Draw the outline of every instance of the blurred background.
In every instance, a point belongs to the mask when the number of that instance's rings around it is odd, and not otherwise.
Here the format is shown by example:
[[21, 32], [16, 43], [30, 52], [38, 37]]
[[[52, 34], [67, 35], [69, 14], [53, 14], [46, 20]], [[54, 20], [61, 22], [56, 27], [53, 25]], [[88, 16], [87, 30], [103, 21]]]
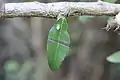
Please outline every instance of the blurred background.
[[[55, 22], [55, 19], [42, 18], [38, 17], [11, 18], [1, 19], [0, 22], [0, 80], [120, 80], [120, 65], [118, 64], [112, 64], [107, 61], [106, 62], [106, 57], [115, 52], [120, 50], [120, 36], [116, 33], [112, 31], [107, 31], [103, 29], [106, 25], [107, 23], [107, 19], [111, 16], [89, 16], [85, 15], [87, 16], [69, 17], [68, 21], [69, 25], [69, 32], [71, 39], [71, 43], [72, 47], [71, 47], [69, 52], [69, 56], [66, 57], [62, 64], [60, 69], [54, 72], [52, 72], [48, 66], [47, 60], [46, 57], [46, 44], [48, 32]], [[53, 2], [68, 1], [73, 2], [77, 2], [81, 1], [88, 2], [93, 2], [97, 0], [38, 0], [41, 2], [46, 2], [44, 3]], [[1, 5], [2, 4], [10, 2], [22, 2], [35, 1], [33, 0], [0, 0]], [[116, 3], [120, 3], [120, 0], [104, 0], [104, 1]]]

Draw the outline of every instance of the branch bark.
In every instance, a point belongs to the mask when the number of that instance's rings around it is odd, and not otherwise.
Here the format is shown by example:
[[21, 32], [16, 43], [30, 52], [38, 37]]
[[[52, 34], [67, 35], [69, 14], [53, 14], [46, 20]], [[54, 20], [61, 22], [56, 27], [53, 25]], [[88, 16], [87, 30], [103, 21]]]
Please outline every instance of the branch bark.
[[107, 15], [111, 16], [116, 15], [119, 11], [120, 13], [120, 4], [116, 4], [104, 2], [101, 1], [97, 2], [62, 2], [46, 3], [35, 2], [37, 1], [33, 2], [29, 2], [17, 3], [7, 3], [3, 5], [1, 10], [0, 12], [0, 16], [3, 17], [9, 18], [14, 17], [39, 17], [52, 18], [56, 18], [60, 13], [65, 15], [66, 16], [71, 16], [88, 15], [95, 15], [93, 16]]

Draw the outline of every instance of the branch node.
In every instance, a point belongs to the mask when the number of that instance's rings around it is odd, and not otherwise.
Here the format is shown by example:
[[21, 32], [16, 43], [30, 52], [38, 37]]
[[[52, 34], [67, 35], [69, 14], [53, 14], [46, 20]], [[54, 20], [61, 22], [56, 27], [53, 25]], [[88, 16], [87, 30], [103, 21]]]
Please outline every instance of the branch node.
[[114, 17], [110, 17], [107, 22], [107, 26], [104, 28], [102, 28], [108, 30], [106, 31], [113, 30], [114, 32], [118, 32], [116, 33], [120, 34], [120, 12]]

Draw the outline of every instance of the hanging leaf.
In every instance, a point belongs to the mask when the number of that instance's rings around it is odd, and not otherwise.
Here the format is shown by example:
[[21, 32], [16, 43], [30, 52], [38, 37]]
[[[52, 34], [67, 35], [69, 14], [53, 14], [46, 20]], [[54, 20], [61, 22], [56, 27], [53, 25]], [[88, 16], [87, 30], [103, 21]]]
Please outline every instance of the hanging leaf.
[[47, 56], [49, 67], [52, 68], [50, 69], [54, 71], [58, 69], [60, 66], [65, 57], [66, 57], [69, 50], [70, 39], [69, 35], [67, 31], [68, 27], [67, 21], [65, 17], [60, 17], [50, 30], [48, 35], [47, 46]]
[[107, 58], [108, 61], [114, 63], [120, 63], [120, 51], [116, 52], [109, 56]]

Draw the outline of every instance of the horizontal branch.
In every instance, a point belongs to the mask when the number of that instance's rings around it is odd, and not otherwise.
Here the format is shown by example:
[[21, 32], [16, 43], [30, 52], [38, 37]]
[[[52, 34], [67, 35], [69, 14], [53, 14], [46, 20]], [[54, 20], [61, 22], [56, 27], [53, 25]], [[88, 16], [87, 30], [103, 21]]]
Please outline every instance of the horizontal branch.
[[0, 12], [0, 16], [3, 17], [8, 17], [6, 18], [13, 17], [41, 17], [52, 18], [56, 18], [60, 13], [65, 15], [67, 16], [71, 16], [88, 15], [93, 15], [97, 16], [102, 15], [116, 15], [119, 11], [120, 13], [120, 4], [116, 4], [104, 2], [99, 1], [101, 2], [62, 2], [46, 3], [35, 2], [37, 1], [33, 2], [29, 2], [17, 3], [7, 3], [3, 5], [1, 10]]

